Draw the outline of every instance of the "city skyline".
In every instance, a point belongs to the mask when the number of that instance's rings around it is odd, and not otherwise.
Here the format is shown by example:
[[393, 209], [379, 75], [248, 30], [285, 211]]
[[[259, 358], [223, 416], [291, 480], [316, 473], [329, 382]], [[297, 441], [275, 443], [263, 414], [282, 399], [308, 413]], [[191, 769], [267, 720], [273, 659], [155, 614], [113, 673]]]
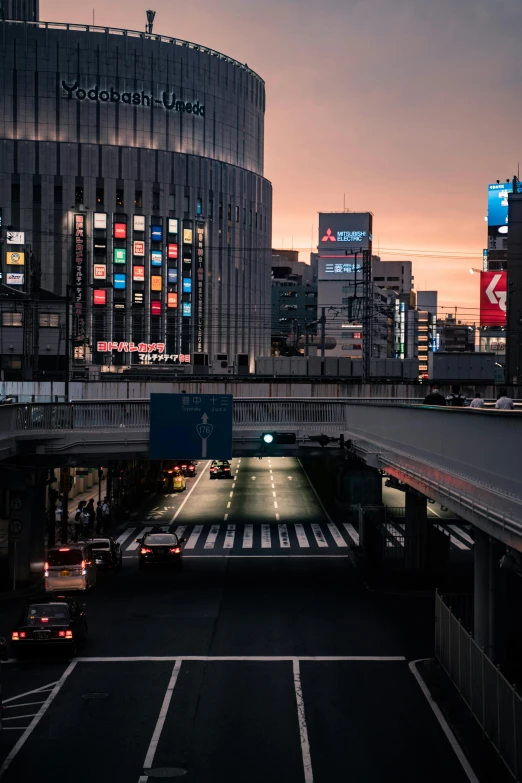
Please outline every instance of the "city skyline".
[[[505, 0], [494, 17], [486, 5], [465, 0], [457, 10], [445, 0], [436, 8], [406, 0], [394, 4], [393, 11], [381, 0], [345, 7], [336, 0], [328, 0], [319, 8], [306, 0], [298, 5], [270, 0], [263, 7], [227, 0], [219, 8], [203, 0], [196, 13], [180, 8], [174, 13], [166, 2], [156, 2], [155, 32], [196, 41], [248, 63], [266, 81], [265, 175], [274, 185], [273, 247], [295, 247], [305, 261], [317, 242], [317, 212], [347, 209], [374, 212], [374, 249], [384, 260], [405, 259], [413, 260], [416, 290], [438, 289], [441, 309], [459, 307], [465, 320], [478, 320], [478, 277], [469, 275], [469, 267], [480, 267], [486, 240], [487, 184], [513, 175], [518, 169], [516, 92], [521, 68], [513, 42], [522, 28], [522, 13], [512, 0]], [[114, 1], [109, 7], [95, 9], [95, 24], [143, 30], [146, 8], [130, 8]], [[68, 3], [49, 0], [40, 4], [41, 19], [92, 24], [92, 9], [71, 8]], [[513, 122], [498, 131], [499, 118], [513, 117]]]

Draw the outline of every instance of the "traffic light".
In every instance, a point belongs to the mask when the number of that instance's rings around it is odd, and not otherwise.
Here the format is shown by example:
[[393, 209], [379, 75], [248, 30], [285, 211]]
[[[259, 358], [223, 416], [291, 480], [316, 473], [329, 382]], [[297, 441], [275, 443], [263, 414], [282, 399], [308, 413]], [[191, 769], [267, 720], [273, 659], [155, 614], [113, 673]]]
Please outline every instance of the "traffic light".
[[296, 444], [296, 437], [295, 433], [288, 433], [266, 432], [261, 435], [261, 439], [263, 443], [268, 445], [285, 444]]

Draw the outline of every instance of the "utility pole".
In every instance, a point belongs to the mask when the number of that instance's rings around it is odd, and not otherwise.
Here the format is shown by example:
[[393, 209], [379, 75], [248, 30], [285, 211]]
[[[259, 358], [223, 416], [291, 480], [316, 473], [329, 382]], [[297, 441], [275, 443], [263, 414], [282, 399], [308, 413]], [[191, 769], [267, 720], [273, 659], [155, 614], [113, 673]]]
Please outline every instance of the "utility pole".
[[69, 492], [71, 488], [71, 477], [69, 468], [60, 468], [60, 489], [63, 496], [62, 526], [61, 535], [61, 544], [67, 544], [68, 534], [68, 508]]
[[369, 250], [364, 250], [363, 254], [363, 354], [362, 377], [362, 382], [366, 383], [370, 380], [371, 374], [371, 360], [373, 353], [372, 345], [373, 339], [373, 304], [371, 274], [371, 255]]
[[325, 350], [326, 332], [325, 334], [326, 326], [326, 308], [322, 306], [321, 311], [321, 317], [320, 321], [321, 327], [321, 358], [324, 359], [325, 357]]
[[70, 331], [70, 308], [69, 291], [71, 287], [69, 284], [66, 284], [66, 303], [65, 336], [65, 385], [64, 383], [65, 399], [67, 404], [69, 401], [69, 388], [70, 366], [70, 352], [71, 348], [70, 344], [71, 340]]

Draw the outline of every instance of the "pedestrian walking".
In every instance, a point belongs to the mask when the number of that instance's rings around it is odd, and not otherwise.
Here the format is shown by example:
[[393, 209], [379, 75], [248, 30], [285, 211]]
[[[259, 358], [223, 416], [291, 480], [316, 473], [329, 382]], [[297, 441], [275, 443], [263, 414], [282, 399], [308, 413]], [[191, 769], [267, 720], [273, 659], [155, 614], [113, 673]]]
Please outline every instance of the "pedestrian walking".
[[60, 525], [62, 521], [63, 515], [63, 503], [61, 498], [58, 498], [55, 508], [55, 520], [57, 525]]
[[74, 540], [77, 541], [80, 535], [83, 535], [84, 527], [84, 506], [86, 505], [85, 501], [80, 501], [74, 518], [75, 529]]
[[450, 407], [465, 407], [466, 403], [466, 397], [461, 394], [459, 385], [452, 385], [450, 395], [446, 399], [446, 405]]
[[92, 497], [88, 502], [85, 508], [85, 512], [89, 517], [88, 527], [94, 530], [96, 519], [96, 512], [94, 506], [94, 500]]
[[505, 388], [501, 388], [495, 406], [496, 409], [507, 410], [514, 410], [514, 404], [513, 399], [507, 396], [507, 391]]
[[103, 514], [102, 505], [101, 501], [98, 501], [96, 509], [96, 532], [98, 535], [102, 533], [103, 529]]
[[431, 389], [430, 393], [426, 396], [423, 402], [424, 405], [437, 406], [446, 406], [446, 401], [444, 397], [441, 393], [438, 384], [434, 384]]
[[480, 392], [476, 392], [474, 397], [472, 401], [470, 403], [470, 408], [484, 408], [485, 404]]
[[109, 498], [105, 497], [102, 505], [103, 523], [104, 532], [106, 533], [110, 530], [111, 524], [111, 512]]

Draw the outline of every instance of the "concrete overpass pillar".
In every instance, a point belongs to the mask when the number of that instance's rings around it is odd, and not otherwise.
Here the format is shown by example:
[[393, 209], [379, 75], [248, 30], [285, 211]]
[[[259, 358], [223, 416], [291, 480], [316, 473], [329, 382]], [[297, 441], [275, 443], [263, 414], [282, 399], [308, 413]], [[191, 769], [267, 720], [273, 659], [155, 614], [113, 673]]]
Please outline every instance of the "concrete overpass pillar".
[[506, 603], [506, 574], [500, 569], [500, 561], [506, 549], [504, 545], [479, 530], [475, 530], [474, 559], [474, 638], [478, 645], [483, 648], [487, 656], [497, 664], [503, 663], [505, 657]]
[[427, 563], [428, 547], [427, 498], [415, 490], [407, 488], [405, 495], [405, 567], [409, 570], [420, 570], [425, 568]]
[[43, 575], [46, 518], [45, 511], [45, 497], [47, 472], [44, 468], [33, 471], [10, 473], [11, 485], [9, 489], [9, 530], [8, 563], [9, 578], [7, 588], [12, 589], [15, 583], [18, 587], [30, 581], [36, 574]]

